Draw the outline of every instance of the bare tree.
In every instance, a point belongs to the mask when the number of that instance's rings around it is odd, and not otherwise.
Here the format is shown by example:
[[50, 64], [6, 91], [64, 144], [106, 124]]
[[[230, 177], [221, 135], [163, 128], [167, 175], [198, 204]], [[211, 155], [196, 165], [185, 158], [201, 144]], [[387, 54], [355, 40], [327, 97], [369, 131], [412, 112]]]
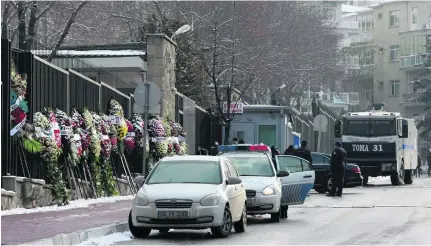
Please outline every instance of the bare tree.
[[75, 21], [76, 17], [78, 13], [84, 6], [89, 1], [82, 1], [78, 6], [72, 13], [60, 37], [55, 46], [51, 52], [51, 53], [47, 59], [47, 61], [49, 61], [50, 62], [56, 54], [57, 51], [60, 47], [68, 33], [72, 25]]

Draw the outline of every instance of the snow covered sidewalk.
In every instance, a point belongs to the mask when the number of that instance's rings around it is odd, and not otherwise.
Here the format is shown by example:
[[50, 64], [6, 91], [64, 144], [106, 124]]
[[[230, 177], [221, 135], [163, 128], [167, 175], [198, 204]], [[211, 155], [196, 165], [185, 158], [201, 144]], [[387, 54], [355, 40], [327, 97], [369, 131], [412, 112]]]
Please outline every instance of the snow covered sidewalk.
[[120, 221], [126, 221], [131, 207], [133, 196], [125, 196], [123, 197], [116, 197], [82, 200], [72, 201], [71, 204], [63, 207], [54, 206], [31, 209], [15, 209], [7, 211], [2, 211], [1, 224], [1, 240], [2, 244], [19, 244], [31, 242], [42, 239], [55, 236], [59, 234], [68, 233], [102, 226]]

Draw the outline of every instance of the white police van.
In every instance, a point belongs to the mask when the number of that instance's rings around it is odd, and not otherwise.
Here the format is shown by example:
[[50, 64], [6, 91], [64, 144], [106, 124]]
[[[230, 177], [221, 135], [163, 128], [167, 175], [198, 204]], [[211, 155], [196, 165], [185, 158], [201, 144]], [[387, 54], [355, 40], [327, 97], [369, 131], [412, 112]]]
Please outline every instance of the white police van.
[[308, 161], [298, 157], [287, 155], [282, 155], [276, 156], [277, 162], [275, 166], [272, 161], [270, 148], [265, 145], [251, 145], [241, 144], [239, 145], [222, 145], [218, 147], [219, 155], [226, 156], [237, 170], [239, 175], [243, 181], [246, 190], [247, 200], [247, 212], [249, 215], [270, 214], [272, 222], [279, 222], [280, 218], [287, 218], [287, 211], [289, 205], [303, 204], [308, 193], [314, 187], [314, 179], [315, 175]]

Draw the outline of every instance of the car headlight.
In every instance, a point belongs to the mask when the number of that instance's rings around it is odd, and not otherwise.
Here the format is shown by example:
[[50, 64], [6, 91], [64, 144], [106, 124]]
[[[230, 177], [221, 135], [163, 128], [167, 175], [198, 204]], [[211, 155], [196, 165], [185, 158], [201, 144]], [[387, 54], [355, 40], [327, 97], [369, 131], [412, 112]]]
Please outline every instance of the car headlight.
[[218, 204], [220, 199], [220, 195], [216, 194], [210, 194], [204, 197], [200, 200], [200, 204], [203, 206], [214, 206]]
[[262, 194], [266, 196], [270, 195], [274, 195], [276, 193], [275, 188], [275, 186], [274, 185], [270, 185], [266, 187], [265, 187], [262, 192]]
[[140, 191], [139, 191], [135, 197], [134, 202], [135, 205], [142, 206], [147, 206], [149, 203], [149, 201], [147, 197]]

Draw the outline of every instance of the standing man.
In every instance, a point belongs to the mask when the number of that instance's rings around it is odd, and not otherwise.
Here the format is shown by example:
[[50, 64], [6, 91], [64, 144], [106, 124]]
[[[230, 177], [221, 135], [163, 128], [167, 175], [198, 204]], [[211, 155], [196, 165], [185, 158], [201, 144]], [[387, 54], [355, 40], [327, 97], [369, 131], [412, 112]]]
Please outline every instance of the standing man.
[[421, 159], [419, 155], [417, 155], [417, 166], [416, 177], [420, 177], [421, 175], [422, 170]]
[[341, 143], [340, 142], [336, 142], [334, 151], [332, 152], [331, 159], [332, 184], [331, 190], [329, 192], [328, 196], [334, 197], [336, 195], [340, 197], [342, 196], [342, 192], [344, 185], [344, 176], [346, 160], [346, 151], [341, 147]]
[[304, 159], [310, 162], [311, 165], [312, 163], [312, 156], [310, 150], [306, 147], [308, 146], [307, 141], [305, 141], [305, 140], [301, 142], [301, 147], [295, 150], [293, 155]]

